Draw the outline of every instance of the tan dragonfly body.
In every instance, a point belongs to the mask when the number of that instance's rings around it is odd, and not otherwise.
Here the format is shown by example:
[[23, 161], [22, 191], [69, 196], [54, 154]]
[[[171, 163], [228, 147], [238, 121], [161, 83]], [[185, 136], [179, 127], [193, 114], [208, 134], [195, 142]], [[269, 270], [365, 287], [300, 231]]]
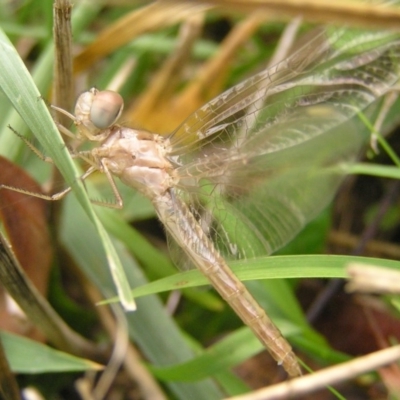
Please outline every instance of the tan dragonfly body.
[[[248, 259], [271, 253], [286, 244], [331, 200], [344, 175], [342, 166], [353, 160], [369, 137], [361, 132], [364, 127], [358, 116], [395, 85], [399, 78], [400, 35], [392, 32], [353, 32], [338, 30], [334, 32], [321, 32], [291, 57], [237, 85], [208, 103], [191, 115], [168, 137], [116, 125], [123, 106], [122, 98], [114, 92], [91, 90], [82, 94], [78, 100], [74, 116], [62, 111], [75, 121], [79, 138], [98, 142], [98, 147], [76, 153], [91, 165], [82, 178], [97, 170], [105, 173], [115, 194], [117, 206], [122, 208], [122, 201], [112, 177], [117, 176], [127, 185], [138, 190], [150, 199], [167, 231], [174, 261], [184, 267], [196, 266], [291, 376], [300, 375], [300, 368], [291, 347], [243, 284], [228, 267], [225, 259]], [[50, 197], [58, 200], [68, 189], [60, 195]]]
[[[166, 157], [172, 151], [168, 139], [156, 134], [114, 125], [106, 130], [100, 132], [89, 125], [93, 120], [93, 115], [87, 115], [86, 110], [90, 110], [92, 102], [99, 102], [99, 98], [104, 97], [105, 108], [102, 117], [109, 112], [111, 121], [115, 116], [119, 116], [122, 105], [118, 97], [113, 98], [114, 92], [91, 90], [83, 94], [78, 100], [75, 112], [78, 126], [82, 135], [88, 129], [90, 134], [97, 132], [104, 136], [101, 146], [93, 149], [86, 155], [94, 162], [95, 168], [119, 177], [126, 184], [139, 190], [151, 200], [159, 217], [174, 240], [182, 248], [193, 263], [209, 280], [213, 286], [257, 336], [267, 347], [275, 359], [283, 366], [290, 376], [297, 376], [301, 373], [295, 356], [289, 344], [263, 310], [254, 299], [240, 280], [235, 276], [184, 203], [173, 195], [173, 188], [178, 185], [179, 178], [172, 164]], [[115, 104], [109, 102], [115, 100]]]

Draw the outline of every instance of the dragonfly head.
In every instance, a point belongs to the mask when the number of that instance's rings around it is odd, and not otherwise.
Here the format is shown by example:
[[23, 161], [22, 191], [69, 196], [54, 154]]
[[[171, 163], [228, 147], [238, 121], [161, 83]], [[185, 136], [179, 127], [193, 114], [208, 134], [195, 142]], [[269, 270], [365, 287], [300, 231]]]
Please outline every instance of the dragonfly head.
[[91, 140], [102, 140], [108, 135], [105, 131], [116, 123], [123, 111], [124, 103], [121, 95], [116, 92], [108, 90], [100, 91], [95, 88], [93, 88], [79, 95], [75, 108], [76, 123], [81, 134]]
[[124, 105], [123, 100], [120, 94], [116, 92], [107, 90], [101, 91], [96, 90], [98, 89], [91, 89], [92, 92], [94, 90], [90, 112], [90, 119], [94, 126], [95, 126], [99, 129], [105, 129], [115, 124], [121, 115]]

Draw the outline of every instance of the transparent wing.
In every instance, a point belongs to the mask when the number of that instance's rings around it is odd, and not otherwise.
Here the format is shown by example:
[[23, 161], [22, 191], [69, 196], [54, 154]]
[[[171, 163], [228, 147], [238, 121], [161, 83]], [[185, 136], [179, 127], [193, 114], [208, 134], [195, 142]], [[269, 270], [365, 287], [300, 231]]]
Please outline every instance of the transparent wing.
[[332, 198], [343, 175], [340, 165], [355, 158], [366, 138], [359, 115], [360, 111], [368, 112], [370, 106], [399, 80], [400, 35], [392, 32], [369, 32], [343, 30], [320, 32], [297, 53], [274, 67], [266, 70], [225, 92], [192, 114], [170, 137], [171, 147], [169, 158], [176, 166], [180, 182], [174, 193], [185, 201], [205, 231], [223, 255], [233, 258], [245, 258], [273, 252], [288, 242]]

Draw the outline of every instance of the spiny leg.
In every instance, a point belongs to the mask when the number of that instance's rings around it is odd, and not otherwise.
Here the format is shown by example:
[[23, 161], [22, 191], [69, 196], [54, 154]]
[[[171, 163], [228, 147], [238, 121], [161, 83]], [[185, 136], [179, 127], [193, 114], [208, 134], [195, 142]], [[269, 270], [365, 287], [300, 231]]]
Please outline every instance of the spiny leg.
[[[61, 191], [51, 195], [47, 195], [42, 193], [34, 192], [20, 188], [15, 187], [8, 185], [0, 184], [0, 190], [4, 189], [24, 194], [34, 197], [43, 199], [49, 201], [57, 201], [61, 199], [73, 189], [68, 187]], [[83, 181], [91, 174], [96, 171], [96, 167], [90, 167], [79, 179]]]
[[[123, 206], [123, 200], [115, 184], [115, 182], [107, 166], [102, 161], [101, 166], [102, 171], [104, 172], [111, 187], [116, 201], [115, 203], [105, 202], [91, 199], [91, 203], [110, 208], [121, 209]], [[61, 199], [73, 189], [69, 186], [63, 190], [52, 195], [48, 195], [19, 188], [8, 185], [0, 184], [0, 190], [5, 189], [50, 201], [57, 201]], [[83, 181], [94, 172], [99, 169], [93, 162], [90, 156], [91, 152], [89, 151], [75, 152], [70, 151], [72, 158], [80, 158], [92, 166], [79, 178]], [[49, 163], [54, 164], [53, 158], [46, 156], [27, 139], [10, 126], [9, 127], [13, 132], [13, 133], [22, 140], [33, 153], [40, 159]]]
[[45, 162], [49, 163], [54, 164], [54, 162], [52, 158], [44, 155], [41, 151], [34, 146], [28, 139], [19, 133], [13, 128], [9, 125], [8, 126], [8, 127], [18, 138], [22, 140], [27, 147], [40, 159]]
[[[35, 146], [31, 143], [31, 141], [19, 133], [13, 128], [9, 125], [8, 126], [8, 127], [17, 137], [21, 139], [28, 148], [40, 159], [45, 162], [49, 163], [54, 164], [54, 160], [52, 158], [45, 155]], [[87, 158], [84, 158], [80, 156], [79, 152], [77, 152], [71, 149], [66, 146], [72, 158], [80, 158], [86, 160], [84, 161], [88, 161]], [[93, 163], [89, 162], [87, 163], [91, 164]]]
[[[34, 197], [43, 199], [49, 201], [57, 201], [63, 198], [67, 194], [71, 191], [71, 187], [68, 187], [63, 190], [52, 195], [48, 195], [41, 193], [37, 192], [33, 192], [28, 190], [4, 184], [0, 184], [0, 190], [4, 189], [28, 195]], [[40, 159], [45, 162], [49, 163], [54, 164], [54, 160], [50, 157], [46, 156], [26, 138], [9, 125], [8, 127], [18, 138], [22, 140], [27, 147]], [[92, 173], [95, 169], [90, 169], [79, 179], [84, 179]], [[70, 153], [73, 158], [79, 157], [78, 155], [71, 152]]]
[[[109, 183], [116, 201], [115, 203], [105, 202], [106, 201], [90, 200], [93, 204], [105, 207], [117, 209], [122, 209], [123, 207], [123, 201], [121, 196], [115, 183], [114, 179], [105, 162], [105, 160], [100, 160], [100, 163], [101, 167], [100, 171], [104, 173]], [[91, 167], [94, 168], [96, 167]]]

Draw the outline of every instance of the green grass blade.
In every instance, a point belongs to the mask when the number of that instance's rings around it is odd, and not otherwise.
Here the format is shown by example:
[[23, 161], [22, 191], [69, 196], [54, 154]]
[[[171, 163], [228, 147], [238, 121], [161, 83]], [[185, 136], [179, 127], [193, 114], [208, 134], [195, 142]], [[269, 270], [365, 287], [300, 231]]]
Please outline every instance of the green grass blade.
[[1, 340], [4, 346], [5, 351], [12, 370], [16, 373], [34, 374], [62, 372], [74, 372], [92, 370], [101, 370], [103, 366], [92, 361], [76, 357], [71, 355], [54, 349], [32, 340], [7, 332], [1, 331], [0, 336]]
[[134, 310], [135, 306], [124, 271], [107, 233], [101, 224], [93, 210], [83, 184], [79, 178], [80, 174], [73, 162], [48, 110], [31, 76], [14, 47], [2, 30], [0, 30], [0, 87], [8, 98], [16, 110], [41, 144], [46, 154], [50, 156], [72, 190], [96, 227], [99, 235], [102, 239], [109, 263], [110, 269], [122, 303], [127, 310]]
[[[230, 263], [230, 267], [240, 280], [247, 281], [265, 279], [319, 278], [347, 278], [346, 269], [347, 263], [354, 262], [369, 264], [396, 269], [400, 269], [400, 263], [396, 261], [383, 259], [351, 256], [323, 255], [297, 255], [295, 256], [282, 256], [262, 257], [244, 262], [234, 262]], [[209, 284], [207, 280], [198, 270], [191, 270], [167, 277], [137, 288], [133, 290], [134, 297], [139, 297], [151, 294], [191, 287], [195, 287]]]
[[348, 172], [352, 174], [360, 174], [380, 177], [396, 179], [400, 179], [400, 168], [396, 166], [390, 166], [374, 164], [362, 163], [358, 163], [348, 167]]

